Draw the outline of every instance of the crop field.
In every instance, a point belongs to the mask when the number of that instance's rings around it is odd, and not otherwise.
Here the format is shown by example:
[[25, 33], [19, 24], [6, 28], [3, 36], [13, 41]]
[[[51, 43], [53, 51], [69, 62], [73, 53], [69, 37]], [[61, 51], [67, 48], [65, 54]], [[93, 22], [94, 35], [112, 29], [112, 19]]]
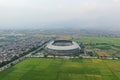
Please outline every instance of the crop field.
[[120, 61], [118, 60], [111, 60], [93, 59], [59, 59], [41, 58], [28, 58], [23, 61], [9, 68], [4, 71], [0, 72], [0, 80], [120, 80]]
[[102, 37], [75, 37], [75, 39], [80, 45], [82, 43], [86, 45], [84, 45], [85, 49], [88, 49], [93, 50], [91, 51], [98, 53], [96, 54], [100, 56], [99, 52], [100, 53], [102, 52], [106, 53], [102, 56], [120, 57], [120, 38], [116, 38]]
[[94, 43], [106, 43], [111, 44], [120, 45], [120, 38], [115, 38], [101, 37], [77, 37], [78, 40], [76, 41], [81, 42]]

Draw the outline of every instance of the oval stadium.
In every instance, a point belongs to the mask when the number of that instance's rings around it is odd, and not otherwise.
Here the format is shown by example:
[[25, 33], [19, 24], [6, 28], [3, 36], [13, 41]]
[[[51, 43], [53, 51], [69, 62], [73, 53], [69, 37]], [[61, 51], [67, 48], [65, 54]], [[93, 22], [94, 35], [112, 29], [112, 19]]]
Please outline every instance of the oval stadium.
[[80, 49], [80, 47], [76, 42], [69, 40], [56, 40], [49, 42], [45, 48], [45, 52], [47, 55], [51, 55], [64, 56], [77, 55], [79, 55], [81, 47]]

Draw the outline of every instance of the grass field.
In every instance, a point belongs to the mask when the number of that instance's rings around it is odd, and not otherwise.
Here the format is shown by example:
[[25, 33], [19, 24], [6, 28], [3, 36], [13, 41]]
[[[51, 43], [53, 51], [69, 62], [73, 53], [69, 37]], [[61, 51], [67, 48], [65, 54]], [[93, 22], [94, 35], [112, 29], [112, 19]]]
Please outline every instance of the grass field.
[[84, 42], [87, 43], [85, 42], [90, 43], [106, 43], [111, 44], [120, 45], [120, 38], [115, 38], [101, 37], [80, 37], [76, 38], [79, 39], [76, 41], [80, 42]]
[[120, 57], [120, 52], [119, 54], [120, 46], [120, 38], [116, 38], [104, 37], [75, 37], [75, 40], [80, 44], [81, 43], [88, 44], [83, 46], [87, 49], [89, 49], [93, 50], [93, 53], [95, 51], [97, 53], [102, 52], [106, 53], [106, 55], [113, 57], [113, 56], [116, 57]]
[[4, 71], [2, 72], [0, 72], [0, 80], [120, 80], [120, 61], [116, 60], [110, 60], [92, 59], [75, 59], [71, 60], [63, 59], [54, 59], [36, 58], [29, 58], [25, 60]]

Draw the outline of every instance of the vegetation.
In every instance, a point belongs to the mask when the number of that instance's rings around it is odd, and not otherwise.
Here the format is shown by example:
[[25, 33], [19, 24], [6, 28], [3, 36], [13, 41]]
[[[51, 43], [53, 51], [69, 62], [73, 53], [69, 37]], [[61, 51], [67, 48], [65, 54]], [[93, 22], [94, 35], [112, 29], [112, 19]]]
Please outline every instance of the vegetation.
[[0, 72], [0, 80], [120, 80], [120, 71], [119, 67], [120, 65], [120, 61], [116, 60], [110, 60], [92, 59], [59, 59], [41, 58], [27, 58], [27, 59], [15, 65], [10, 68], [9, 68], [4, 71]]
[[115, 58], [112, 59], [117, 58], [119, 58], [120, 56], [119, 49], [120, 51], [120, 38], [116, 38], [102, 37], [75, 37], [75, 39], [80, 45], [83, 51], [85, 48], [87, 50], [88, 49], [92, 51], [92, 52], [85, 52], [89, 54], [90, 53], [91, 56], [91, 53], [96, 55], [101, 56], [98, 54], [102, 52], [106, 54], [104, 56], [106, 57], [107, 56], [111, 57], [110, 56]]
[[120, 38], [116, 38], [102, 37], [77, 37], [78, 40], [76, 41], [80, 42], [91, 43], [103, 43], [101, 44], [105, 43], [103, 44], [109, 44], [120, 45]]

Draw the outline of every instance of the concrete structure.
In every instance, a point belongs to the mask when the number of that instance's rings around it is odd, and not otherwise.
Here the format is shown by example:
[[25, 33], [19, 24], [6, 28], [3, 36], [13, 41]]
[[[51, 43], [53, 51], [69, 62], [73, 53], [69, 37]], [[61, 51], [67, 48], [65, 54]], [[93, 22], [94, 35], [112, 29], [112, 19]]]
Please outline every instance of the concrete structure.
[[48, 55], [63, 56], [67, 56], [74, 55], [79, 55], [80, 49], [81, 49], [79, 45], [75, 42], [70, 40], [56, 40], [49, 42], [45, 48], [45, 53]]

